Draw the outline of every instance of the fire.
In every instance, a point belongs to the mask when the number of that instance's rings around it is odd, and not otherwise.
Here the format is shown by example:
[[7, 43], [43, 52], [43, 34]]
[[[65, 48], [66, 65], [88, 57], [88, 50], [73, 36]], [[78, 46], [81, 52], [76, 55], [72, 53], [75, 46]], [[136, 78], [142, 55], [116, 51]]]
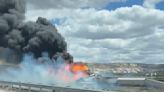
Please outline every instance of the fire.
[[73, 63], [69, 64], [66, 64], [56, 71], [53, 71], [55, 70], [51, 68], [49, 72], [49, 74], [54, 76], [58, 76], [58, 79], [59, 77], [61, 81], [68, 82], [73, 82], [78, 80], [82, 78], [85, 78], [89, 76], [89, 68], [86, 64], [82, 63]]
[[86, 64], [80, 63], [73, 63], [72, 65], [71, 63], [70, 70], [74, 75], [73, 78], [75, 80], [81, 79], [79, 78], [84, 78], [89, 76], [89, 68]]
[[82, 63], [73, 63], [70, 68], [71, 71], [75, 73], [80, 72], [88, 72], [89, 70], [88, 66]]

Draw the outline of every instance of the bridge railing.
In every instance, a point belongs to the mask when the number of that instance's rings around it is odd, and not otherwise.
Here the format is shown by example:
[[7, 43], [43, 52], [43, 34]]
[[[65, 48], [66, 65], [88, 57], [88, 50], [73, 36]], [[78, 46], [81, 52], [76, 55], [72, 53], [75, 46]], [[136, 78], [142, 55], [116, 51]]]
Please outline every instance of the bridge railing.
[[52, 85], [46, 85], [40, 84], [26, 83], [17, 82], [7, 81], [0, 81], [0, 85], [2, 88], [9, 87], [11, 88], [9, 89], [17, 89], [17, 92], [22, 92], [22, 90], [27, 90], [29, 92], [34, 92], [32, 91], [39, 92], [104, 92], [103, 90], [99, 90], [87, 89], [73, 88], [69, 87], [65, 86], [67, 87], [63, 87]]

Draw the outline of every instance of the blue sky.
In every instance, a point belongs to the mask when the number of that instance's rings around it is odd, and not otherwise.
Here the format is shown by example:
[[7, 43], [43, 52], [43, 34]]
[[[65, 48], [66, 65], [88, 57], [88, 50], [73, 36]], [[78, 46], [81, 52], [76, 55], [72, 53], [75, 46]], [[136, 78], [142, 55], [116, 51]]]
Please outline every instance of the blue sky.
[[110, 3], [106, 6], [104, 8], [109, 10], [113, 10], [121, 7], [130, 7], [134, 5], [142, 5], [143, 4], [143, 0], [128, 0], [125, 2], [116, 2]]
[[157, 9], [164, 10], [164, 1], [161, 2], [156, 5], [156, 7]]
[[[113, 10], [114, 10], [121, 7], [130, 7], [134, 5], [138, 5], [142, 6], [144, 2], [144, 0], [128, 0], [125, 2], [117, 2], [109, 3], [106, 7], [105, 5], [104, 9]], [[164, 1], [162, 1], [156, 4], [156, 9], [164, 10]]]

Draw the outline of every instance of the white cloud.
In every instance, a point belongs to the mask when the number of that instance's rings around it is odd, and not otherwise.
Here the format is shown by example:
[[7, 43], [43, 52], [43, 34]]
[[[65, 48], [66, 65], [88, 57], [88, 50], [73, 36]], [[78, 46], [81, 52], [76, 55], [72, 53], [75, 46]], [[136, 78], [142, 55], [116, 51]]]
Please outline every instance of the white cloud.
[[[74, 31], [70, 31], [72, 36], [74, 36], [91, 39], [96, 39], [115, 38], [131, 38], [135, 37], [148, 35], [154, 32], [154, 28], [164, 23], [164, 12], [163, 12], [156, 10], [150, 10], [143, 8], [139, 6], [132, 6], [134, 7], [126, 8], [121, 8], [111, 12], [106, 10], [102, 11], [98, 11], [90, 10], [89, 12], [85, 13], [81, 11], [80, 13], [79, 11], [79, 15], [77, 18], [76, 16], [66, 22], [63, 26], [70, 25], [71, 28], [75, 30]], [[72, 24], [72, 25], [69, 24], [73, 23]]]
[[69, 49], [67, 50], [74, 55], [75, 59], [76, 60], [80, 61], [95, 62], [117, 62], [115, 61], [119, 62], [120, 61], [118, 57], [118, 52], [119, 54], [120, 50], [125, 48], [130, 44], [131, 40], [114, 39], [109, 39], [97, 40], [87, 39], [71, 37], [68, 37], [67, 40]]
[[68, 51], [74, 56], [77, 61], [82, 60], [80, 61], [97, 62], [133, 62], [156, 63], [161, 63], [164, 59], [160, 56], [164, 54], [164, 50], [163, 52], [164, 46], [163, 44], [164, 40], [164, 33], [163, 31], [164, 29], [160, 27], [164, 25], [164, 11], [154, 9], [150, 9], [139, 6], [134, 6], [130, 7], [123, 7], [112, 11], [104, 10], [98, 10], [93, 8], [83, 9], [67, 9], [63, 8], [63, 9], [31, 10], [26, 13], [27, 20], [35, 20], [38, 16], [42, 16], [51, 19], [64, 19], [61, 25], [56, 25], [60, 33], [66, 38], [68, 45]]
[[27, 12], [27, 18], [31, 18], [28, 20], [32, 20], [37, 18], [36, 14], [50, 19], [57, 18], [66, 18], [66, 21], [61, 25], [58, 27], [62, 29], [60, 30], [66, 30], [64, 31], [65, 33], [64, 34], [71, 36], [75, 36], [83, 38], [92, 39], [97, 39], [116, 38], [120, 38], [124, 39], [131, 38], [135, 38], [135, 37], [148, 35], [154, 32], [155, 28], [159, 26], [163, 23], [164, 23], [164, 12], [159, 10], [151, 9], [147, 9], [140, 6], [134, 6], [132, 7], [120, 8], [115, 10], [115, 11], [102, 10], [88, 9], [78, 9], [74, 10], [68, 9], [51, 9], [46, 11], [42, 10], [31, 11]]

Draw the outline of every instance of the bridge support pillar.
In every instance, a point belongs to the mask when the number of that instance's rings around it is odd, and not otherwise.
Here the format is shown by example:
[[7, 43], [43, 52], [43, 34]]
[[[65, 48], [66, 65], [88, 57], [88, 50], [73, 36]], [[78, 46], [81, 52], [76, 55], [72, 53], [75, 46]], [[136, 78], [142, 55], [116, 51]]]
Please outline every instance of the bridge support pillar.
[[21, 92], [21, 83], [19, 86], [19, 92]]
[[28, 92], [31, 92], [31, 87], [29, 87], [28, 90]]
[[42, 88], [40, 88], [40, 92], [42, 92]]
[[13, 84], [11, 84], [11, 90], [13, 88]]
[[3, 90], [5, 87], [3, 84], [2, 86]]

